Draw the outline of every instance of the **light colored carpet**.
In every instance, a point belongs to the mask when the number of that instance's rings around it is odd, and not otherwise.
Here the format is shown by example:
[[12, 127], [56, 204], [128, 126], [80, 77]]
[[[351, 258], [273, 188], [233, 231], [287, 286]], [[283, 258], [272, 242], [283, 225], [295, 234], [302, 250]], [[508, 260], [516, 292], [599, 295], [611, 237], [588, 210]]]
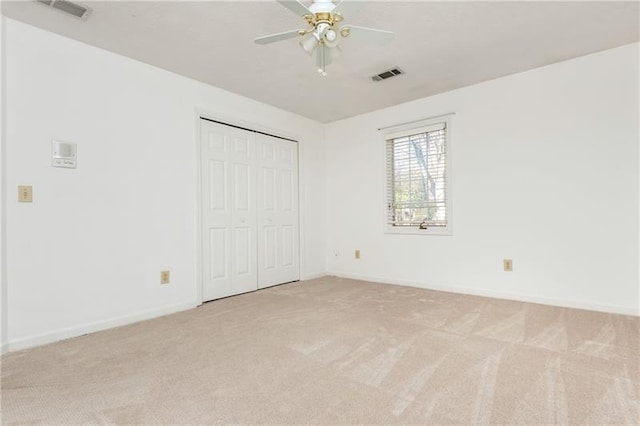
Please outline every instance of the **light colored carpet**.
[[306, 282], [290, 284], [214, 302], [189, 311], [3, 356], [2, 361], [2, 423], [84, 424], [89, 423], [148, 424], [270, 423], [275, 424], [434, 424], [525, 424], [640, 424], [640, 319], [638, 318], [326, 277]]

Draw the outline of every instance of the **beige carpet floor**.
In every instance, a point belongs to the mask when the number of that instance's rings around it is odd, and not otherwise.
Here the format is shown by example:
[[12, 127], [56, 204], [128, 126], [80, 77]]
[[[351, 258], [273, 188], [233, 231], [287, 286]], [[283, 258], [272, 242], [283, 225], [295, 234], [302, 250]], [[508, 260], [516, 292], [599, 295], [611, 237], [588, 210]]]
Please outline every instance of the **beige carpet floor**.
[[640, 318], [636, 318], [328, 277], [282, 286], [209, 303], [193, 310], [2, 356], [2, 423], [89, 424], [209, 424], [213, 423], [328, 424], [605, 424], [640, 424]]

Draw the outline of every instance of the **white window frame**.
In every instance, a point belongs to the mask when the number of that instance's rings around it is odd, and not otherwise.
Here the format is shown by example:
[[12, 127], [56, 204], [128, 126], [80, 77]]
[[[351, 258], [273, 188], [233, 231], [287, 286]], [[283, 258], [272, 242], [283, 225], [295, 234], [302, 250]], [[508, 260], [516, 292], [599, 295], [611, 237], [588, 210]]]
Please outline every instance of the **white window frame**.
[[[423, 235], [453, 236], [452, 220], [453, 216], [452, 201], [452, 136], [453, 132], [452, 125], [452, 121], [453, 114], [451, 113], [409, 123], [387, 127], [379, 129], [382, 135], [383, 166], [384, 174], [383, 184], [384, 188], [383, 192], [382, 213], [384, 234]], [[388, 205], [387, 180], [388, 176], [387, 163], [387, 141], [392, 139], [410, 134], [417, 134], [429, 127], [440, 123], [444, 123], [446, 127], [446, 136], [445, 140], [446, 148], [446, 189], [447, 227], [429, 227], [426, 229], [419, 229], [419, 227], [395, 226], [388, 223]]]

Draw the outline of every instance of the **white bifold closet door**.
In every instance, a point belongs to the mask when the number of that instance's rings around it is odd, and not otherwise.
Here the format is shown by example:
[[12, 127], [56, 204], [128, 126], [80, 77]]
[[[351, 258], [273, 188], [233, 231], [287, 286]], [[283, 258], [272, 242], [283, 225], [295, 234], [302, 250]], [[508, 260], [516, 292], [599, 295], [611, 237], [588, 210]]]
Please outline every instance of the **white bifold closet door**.
[[201, 165], [202, 169], [202, 210], [203, 299], [205, 301], [255, 290], [257, 281], [257, 263], [256, 240], [257, 221], [256, 196], [256, 161], [255, 134], [228, 126], [202, 121]]
[[297, 143], [217, 123], [201, 120], [202, 253], [203, 301], [225, 297], [299, 279]]
[[258, 208], [258, 287], [262, 288], [299, 279], [298, 194], [297, 143], [264, 135], [258, 134], [256, 138], [258, 150], [258, 188], [257, 192]]

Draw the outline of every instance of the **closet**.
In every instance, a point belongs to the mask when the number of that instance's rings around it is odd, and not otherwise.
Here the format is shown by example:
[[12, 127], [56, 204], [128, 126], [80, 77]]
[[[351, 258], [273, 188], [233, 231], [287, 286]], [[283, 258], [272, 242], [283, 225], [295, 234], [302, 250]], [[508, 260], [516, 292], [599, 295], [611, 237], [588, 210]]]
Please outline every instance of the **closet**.
[[255, 290], [299, 279], [298, 162], [297, 142], [201, 118], [201, 139], [202, 271], [203, 302]]

